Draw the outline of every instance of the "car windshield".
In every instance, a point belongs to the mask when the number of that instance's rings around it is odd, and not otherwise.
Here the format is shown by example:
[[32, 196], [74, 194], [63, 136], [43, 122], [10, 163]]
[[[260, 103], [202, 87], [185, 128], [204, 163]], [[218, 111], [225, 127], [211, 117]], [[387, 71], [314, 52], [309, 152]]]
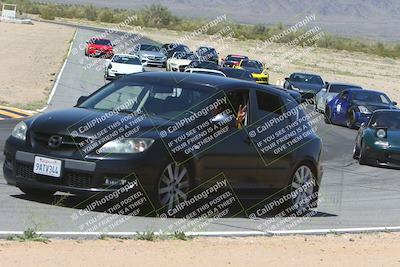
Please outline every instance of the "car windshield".
[[329, 92], [332, 93], [339, 93], [345, 90], [345, 89], [352, 88], [356, 88], [361, 89], [361, 87], [350, 85], [334, 84], [330, 85], [330, 87]]
[[152, 45], [149, 45], [143, 44], [140, 46], [140, 50], [143, 51], [159, 52], [160, 50], [160, 48], [156, 46]]
[[226, 60], [231, 61], [235, 61], [239, 62], [244, 59], [246, 59], [246, 57], [234, 56], [229, 55], [229, 56], [226, 57]]
[[323, 84], [323, 81], [321, 77], [317, 75], [301, 74], [295, 74], [291, 77], [291, 81], [296, 82], [306, 83], [313, 84]]
[[244, 80], [254, 81], [251, 74], [248, 72], [244, 70], [240, 69], [228, 68], [224, 68], [223, 70], [224, 74], [228, 77], [233, 78]]
[[249, 60], [251, 61], [244, 60], [242, 63], [242, 67], [246, 69], [253, 69], [262, 70], [263, 68], [263, 66], [261, 62], [257, 61]]
[[353, 101], [354, 100], [365, 102], [381, 104], [389, 104], [392, 102], [391, 101], [385, 94], [377, 92], [360, 91], [358, 92], [353, 92], [352, 97]]
[[387, 128], [391, 130], [400, 130], [400, 113], [398, 112], [378, 112], [372, 117], [370, 122], [370, 126], [375, 127], [382, 127]]
[[217, 53], [215, 49], [214, 48], [202, 47], [200, 48], [199, 48], [197, 52], [201, 55], [217, 55]]
[[137, 65], [141, 65], [141, 62], [139, 58], [137, 57], [121, 56], [117, 55], [113, 57], [112, 62], [117, 63], [124, 64]]
[[190, 68], [197, 68], [212, 69], [216, 70], [218, 69], [218, 65], [214, 62], [208, 61], [199, 61], [195, 60], [197, 61], [193, 61], [187, 66]]
[[110, 40], [104, 39], [93, 39], [92, 41], [91, 39], [91, 43], [100, 45], [104, 45], [111, 46], [111, 44]]
[[198, 110], [199, 99], [208, 99], [215, 91], [207, 87], [185, 87], [180, 84], [168, 85], [157, 82], [151, 83], [124, 81], [118, 80], [105, 86], [95, 94], [82, 103], [78, 107], [104, 111], [118, 111], [126, 113], [139, 112], [152, 116], [156, 116], [167, 119], [176, 119], [183, 116], [192, 110]]

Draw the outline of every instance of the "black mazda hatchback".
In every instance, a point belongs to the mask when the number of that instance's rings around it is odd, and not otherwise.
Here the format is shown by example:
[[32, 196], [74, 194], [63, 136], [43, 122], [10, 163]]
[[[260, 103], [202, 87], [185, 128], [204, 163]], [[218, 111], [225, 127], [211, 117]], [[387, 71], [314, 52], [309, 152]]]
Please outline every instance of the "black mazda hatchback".
[[[192, 189], [204, 187], [210, 179], [222, 173], [228, 183], [220, 185], [231, 188], [239, 198], [255, 197], [266, 198], [277, 193], [288, 193], [293, 203], [304, 203], [318, 192], [322, 174], [321, 162], [321, 140], [314, 132], [300, 104], [286, 92], [267, 86], [240, 80], [201, 74], [145, 72], [126, 76], [106, 85], [87, 97], [80, 97], [75, 107], [41, 114], [18, 123], [7, 140], [4, 151], [5, 159], [3, 171], [8, 183], [16, 186], [27, 194], [51, 195], [58, 191], [86, 197], [111, 193], [122, 188], [135, 190], [132, 181], [138, 181], [156, 205], [172, 207], [186, 200]], [[303, 187], [296, 195], [292, 193]]]

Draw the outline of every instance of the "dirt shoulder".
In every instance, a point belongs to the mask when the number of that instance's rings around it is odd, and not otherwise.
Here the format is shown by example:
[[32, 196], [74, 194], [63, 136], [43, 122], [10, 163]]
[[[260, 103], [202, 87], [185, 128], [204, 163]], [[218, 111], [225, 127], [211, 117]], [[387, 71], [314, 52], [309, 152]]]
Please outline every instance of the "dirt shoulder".
[[0, 42], [4, 49], [0, 49], [0, 103], [3, 104], [31, 109], [35, 108], [39, 108], [43, 106], [66, 56], [74, 32], [74, 28], [40, 22], [36, 22], [32, 25], [0, 22]]
[[53, 240], [49, 243], [4, 241], [0, 241], [0, 255], [2, 266], [30, 266], [34, 262], [36, 266], [56, 266], [60, 264], [64, 266], [81, 266], [83, 262], [88, 266], [161, 266], [165, 267], [174, 266], [278, 266], [392, 266], [400, 265], [400, 233], [380, 233], [379, 234], [349, 235], [303, 236], [244, 238], [198, 238], [187, 241], [180, 241], [176, 240], [151, 242], [147, 241], [123, 240], [90, 240], [86, 241], [62, 240]]

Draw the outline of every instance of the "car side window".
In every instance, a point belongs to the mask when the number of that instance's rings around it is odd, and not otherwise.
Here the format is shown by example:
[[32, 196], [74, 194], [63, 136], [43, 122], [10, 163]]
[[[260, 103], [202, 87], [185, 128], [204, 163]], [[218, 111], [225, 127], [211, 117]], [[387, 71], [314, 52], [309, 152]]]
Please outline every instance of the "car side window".
[[342, 93], [340, 97], [342, 100], [347, 100], [348, 98], [348, 93], [349, 92], [346, 91], [342, 92]]
[[279, 96], [272, 93], [259, 91], [256, 91], [257, 107], [257, 112], [255, 118], [257, 120], [267, 117], [277, 117], [283, 114], [283, 107], [282, 102]]

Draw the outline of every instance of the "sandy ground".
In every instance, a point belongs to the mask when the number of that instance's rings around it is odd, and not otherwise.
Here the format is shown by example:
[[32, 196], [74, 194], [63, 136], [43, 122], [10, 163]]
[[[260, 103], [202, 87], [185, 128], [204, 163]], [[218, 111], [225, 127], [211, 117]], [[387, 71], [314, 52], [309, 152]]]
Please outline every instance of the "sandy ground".
[[82, 266], [82, 262], [87, 266], [161, 266], [165, 267], [180, 266], [274, 266], [392, 266], [400, 266], [400, 233], [380, 233], [379, 234], [357, 235], [300, 236], [282, 237], [248, 238], [200, 238], [187, 241], [161, 241], [109, 240], [73, 241], [52, 240], [47, 244], [35, 242], [0, 241], [0, 257], [2, 266], [32, 266], [32, 262], [36, 266]]
[[0, 103], [27, 107], [37, 105], [46, 100], [49, 92], [50, 91], [67, 53], [69, 45], [74, 33], [74, 29], [67, 27], [44, 23], [36, 22], [32, 25], [14, 24], [10, 23], [0, 22], [0, 42], [4, 48], [0, 50]]

